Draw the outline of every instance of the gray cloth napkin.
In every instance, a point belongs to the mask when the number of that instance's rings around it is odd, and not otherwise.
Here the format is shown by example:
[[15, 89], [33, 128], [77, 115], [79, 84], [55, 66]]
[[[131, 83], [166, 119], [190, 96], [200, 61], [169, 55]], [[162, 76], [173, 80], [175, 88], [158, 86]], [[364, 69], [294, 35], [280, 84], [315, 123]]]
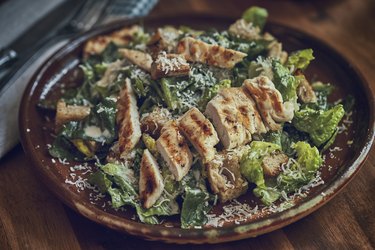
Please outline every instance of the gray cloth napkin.
[[[13, 82], [8, 86], [5, 87], [0, 93], [0, 105], [1, 109], [0, 116], [0, 159], [19, 142], [18, 117], [18, 112], [20, 103], [24, 90], [30, 79], [43, 62], [59, 49], [67, 43], [67, 40], [62, 40], [45, 50], [43, 54], [25, 71]], [[157, 2], [157, 0], [114, 0], [106, 11], [107, 15], [103, 17], [101, 23], [106, 23], [113, 20], [124, 17], [129, 18], [147, 15]]]

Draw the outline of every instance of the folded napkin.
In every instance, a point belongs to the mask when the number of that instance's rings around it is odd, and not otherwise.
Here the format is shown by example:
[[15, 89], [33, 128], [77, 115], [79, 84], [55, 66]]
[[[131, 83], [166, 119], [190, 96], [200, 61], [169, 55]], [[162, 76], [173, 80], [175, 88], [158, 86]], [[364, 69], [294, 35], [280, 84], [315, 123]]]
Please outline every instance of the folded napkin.
[[[1, 109], [0, 116], [0, 159], [19, 142], [18, 117], [18, 112], [20, 103], [24, 90], [30, 79], [35, 72], [45, 60], [68, 42], [68, 40], [62, 40], [47, 49], [32, 63], [32, 65], [15, 79], [2, 89], [0, 93], [0, 105]], [[101, 23], [106, 23], [121, 18], [129, 18], [147, 15], [157, 2], [157, 0], [115, 0], [111, 2], [111, 4], [105, 11], [106, 15], [102, 18]]]

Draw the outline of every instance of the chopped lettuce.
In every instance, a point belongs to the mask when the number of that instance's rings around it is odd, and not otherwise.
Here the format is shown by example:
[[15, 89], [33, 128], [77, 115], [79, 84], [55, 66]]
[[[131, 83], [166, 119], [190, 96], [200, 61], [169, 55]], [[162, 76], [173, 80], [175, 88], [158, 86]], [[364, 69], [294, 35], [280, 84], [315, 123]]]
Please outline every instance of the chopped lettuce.
[[140, 220], [145, 223], [152, 224], [158, 224], [159, 220], [156, 216], [179, 214], [180, 210], [174, 196], [164, 191], [161, 196], [151, 208], [146, 209], [141, 206], [138, 195], [138, 181], [134, 175], [134, 171], [128, 167], [122, 164], [107, 163], [106, 165], [100, 166], [100, 169], [89, 177], [89, 182], [98, 186], [99, 190], [103, 193], [108, 192], [111, 197], [112, 208], [117, 209], [125, 205], [128, 205], [134, 207]]
[[202, 111], [203, 110], [205, 109], [207, 104], [219, 91], [220, 90], [224, 88], [228, 88], [231, 87], [231, 80], [227, 79], [224, 79], [217, 84], [211, 87], [205, 89], [203, 93], [202, 97], [199, 103], [199, 107]]
[[269, 205], [280, 197], [277, 193], [274, 188], [267, 186], [264, 178], [263, 169], [261, 165], [263, 158], [273, 152], [281, 149], [280, 145], [272, 143], [259, 141], [253, 141], [250, 145], [249, 149], [242, 157], [240, 163], [240, 167], [241, 173], [248, 181], [256, 184], [257, 186], [254, 190], [254, 194], [261, 199], [263, 203]]
[[314, 91], [317, 98], [317, 102], [315, 103], [311, 103], [303, 105], [303, 107], [307, 107], [318, 110], [326, 110], [330, 108], [331, 106], [328, 102], [328, 96], [333, 92], [334, 88], [335, 87], [329, 84], [330, 83], [325, 84], [319, 81], [320, 82], [315, 82], [311, 85]]
[[316, 110], [309, 108], [302, 109], [296, 112], [293, 120], [293, 124], [298, 130], [309, 133], [311, 139], [315, 145], [319, 147], [329, 140], [330, 140], [336, 131], [338, 125], [345, 113], [343, 106], [339, 104], [328, 110]]
[[298, 190], [302, 186], [308, 184], [314, 177], [317, 171], [321, 165], [323, 161], [316, 147], [312, 147], [306, 142], [301, 141], [296, 143], [292, 146], [295, 150], [297, 155], [297, 160], [283, 171], [277, 178], [279, 188], [287, 193], [292, 192]]
[[210, 203], [211, 197], [207, 191], [202, 190], [199, 188], [194, 188], [186, 187], [185, 192], [184, 199], [181, 212], [181, 227], [183, 228], [198, 227], [204, 225], [207, 221], [207, 213], [211, 210], [212, 206]]
[[266, 9], [260, 7], [254, 6], [249, 8], [243, 13], [242, 17], [246, 22], [250, 22], [253, 23], [254, 26], [257, 26], [262, 30], [266, 22], [268, 17], [268, 13]]
[[286, 63], [286, 66], [292, 69], [293, 71], [297, 69], [303, 70], [307, 68], [310, 63], [314, 58], [312, 49], [306, 49], [302, 50], [296, 51], [290, 54]]
[[115, 140], [117, 136], [116, 121], [116, 102], [110, 98], [106, 98], [95, 107], [91, 109], [89, 116], [81, 121], [71, 121], [65, 124], [64, 124], [52, 146], [49, 150], [49, 153], [54, 157], [78, 160], [80, 161], [93, 159], [94, 155], [97, 155], [99, 159], [103, 158], [106, 156], [110, 146]]
[[273, 81], [277, 90], [281, 93], [282, 96], [284, 101], [296, 101], [297, 99], [297, 93], [298, 81], [296, 81], [295, 77], [291, 74], [289, 70], [278, 61], [273, 59], [272, 63], [273, 75]]

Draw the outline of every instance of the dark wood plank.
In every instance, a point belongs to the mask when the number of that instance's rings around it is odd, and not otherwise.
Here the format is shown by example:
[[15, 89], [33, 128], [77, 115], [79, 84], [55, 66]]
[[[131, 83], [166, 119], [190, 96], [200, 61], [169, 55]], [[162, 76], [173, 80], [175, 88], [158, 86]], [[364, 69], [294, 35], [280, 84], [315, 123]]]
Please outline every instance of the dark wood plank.
[[48, 191], [39, 181], [34, 175], [28, 161], [22, 151], [21, 147], [18, 146], [0, 162], [0, 174], [1, 178], [0, 185], [0, 249], [25, 249], [29, 248], [34, 249], [65, 249], [75, 249], [79, 248], [79, 244], [74, 234], [69, 221], [67, 218], [61, 202]]

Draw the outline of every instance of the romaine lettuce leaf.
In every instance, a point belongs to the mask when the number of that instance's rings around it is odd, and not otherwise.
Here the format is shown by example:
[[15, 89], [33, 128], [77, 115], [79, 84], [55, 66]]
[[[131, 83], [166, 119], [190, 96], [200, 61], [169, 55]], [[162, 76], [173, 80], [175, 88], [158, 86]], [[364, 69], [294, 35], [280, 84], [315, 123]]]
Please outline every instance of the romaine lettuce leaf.
[[312, 147], [306, 142], [301, 141], [296, 143], [292, 146], [295, 150], [297, 155], [297, 160], [290, 166], [285, 169], [277, 178], [279, 188], [287, 193], [295, 191], [302, 186], [308, 184], [314, 177], [317, 171], [321, 165], [323, 161], [316, 147]]
[[246, 22], [250, 22], [253, 23], [254, 26], [257, 26], [262, 30], [266, 22], [268, 17], [268, 13], [266, 9], [256, 6], [254, 6], [249, 8], [243, 13], [242, 17]]
[[283, 98], [283, 101], [296, 101], [297, 99], [297, 93], [298, 81], [296, 81], [295, 77], [291, 74], [289, 70], [278, 61], [273, 59], [272, 63], [273, 75], [273, 81], [275, 85], [275, 87], [281, 94]]
[[134, 171], [128, 167], [122, 164], [107, 163], [106, 165], [100, 166], [100, 170], [90, 176], [89, 182], [98, 186], [98, 187], [102, 193], [108, 193], [111, 197], [112, 207], [117, 209], [125, 205], [128, 205], [134, 207], [140, 220], [145, 223], [152, 224], [158, 224], [159, 222], [157, 216], [179, 214], [179, 206], [176, 200], [176, 195], [174, 196], [164, 191], [161, 196], [151, 208], [147, 209], [143, 208], [140, 203], [138, 193], [138, 181], [134, 175]]
[[117, 137], [116, 118], [116, 102], [110, 98], [106, 98], [100, 103], [91, 109], [89, 116], [81, 121], [71, 121], [65, 124], [64, 125], [57, 136], [49, 151], [52, 156], [62, 158], [79, 160], [79, 161], [92, 159], [95, 155], [100, 159], [106, 157], [108, 150]]
[[258, 141], [253, 141], [250, 145], [250, 149], [243, 155], [240, 161], [240, 167], [241, 173], [248, 181], [256, 184], [257, 186], [253, 191], [255, 195], [261, 199], [264, 204], [269, 205], [280, 197], [280, 195], [276, 189], [267, 186], [264, 177], [263, 169], [261, 165], [264, 157], [269, 154], [277, 150], [281, 150], [281, 146], [273, 143]]
[[249, 181], [259, 186], [265, 185], [264, 177], [263, 174], [263, 170], [261, 166], [262, 161], [265, 156], [277, 150], [281, 150], [281, 146], [273, 143], [258, 141], [253, 141], [250, 145], [249, 149], [242, 157], [240, 163], [241, 174]]
[[310, 63], [314, 58], [312, 49], [306, 49], [302, 50], [296, 51], [290, 54], [286, 63], [286, 66], [294, 70], [298, 69], [303, 70], [307, 68]]
[[298, 130], [309, 133], [310, 137], [314, 144], [318, 147], [322, 145], [330, 139], [331, 139], [336, 130], [339, 123], [344, 115], [345, 112], [342, 105], [340, 104], [328, 110], [316, 110], [309, 108], [302, 109], [296, 112], [295, 113], [293, 121], [292, 120], [293, 124]]
[[207, 213], [211, 210], [212, 206], [210, 203], [211, 199], [209, 193], [198, 188], [194, 188], [186, 187], [185, 189], [184, 200], [182, 205], [181, 216], [181, 228], [188, 228], [193, 227], [200, 226], [204, 225], [207, 221]]

